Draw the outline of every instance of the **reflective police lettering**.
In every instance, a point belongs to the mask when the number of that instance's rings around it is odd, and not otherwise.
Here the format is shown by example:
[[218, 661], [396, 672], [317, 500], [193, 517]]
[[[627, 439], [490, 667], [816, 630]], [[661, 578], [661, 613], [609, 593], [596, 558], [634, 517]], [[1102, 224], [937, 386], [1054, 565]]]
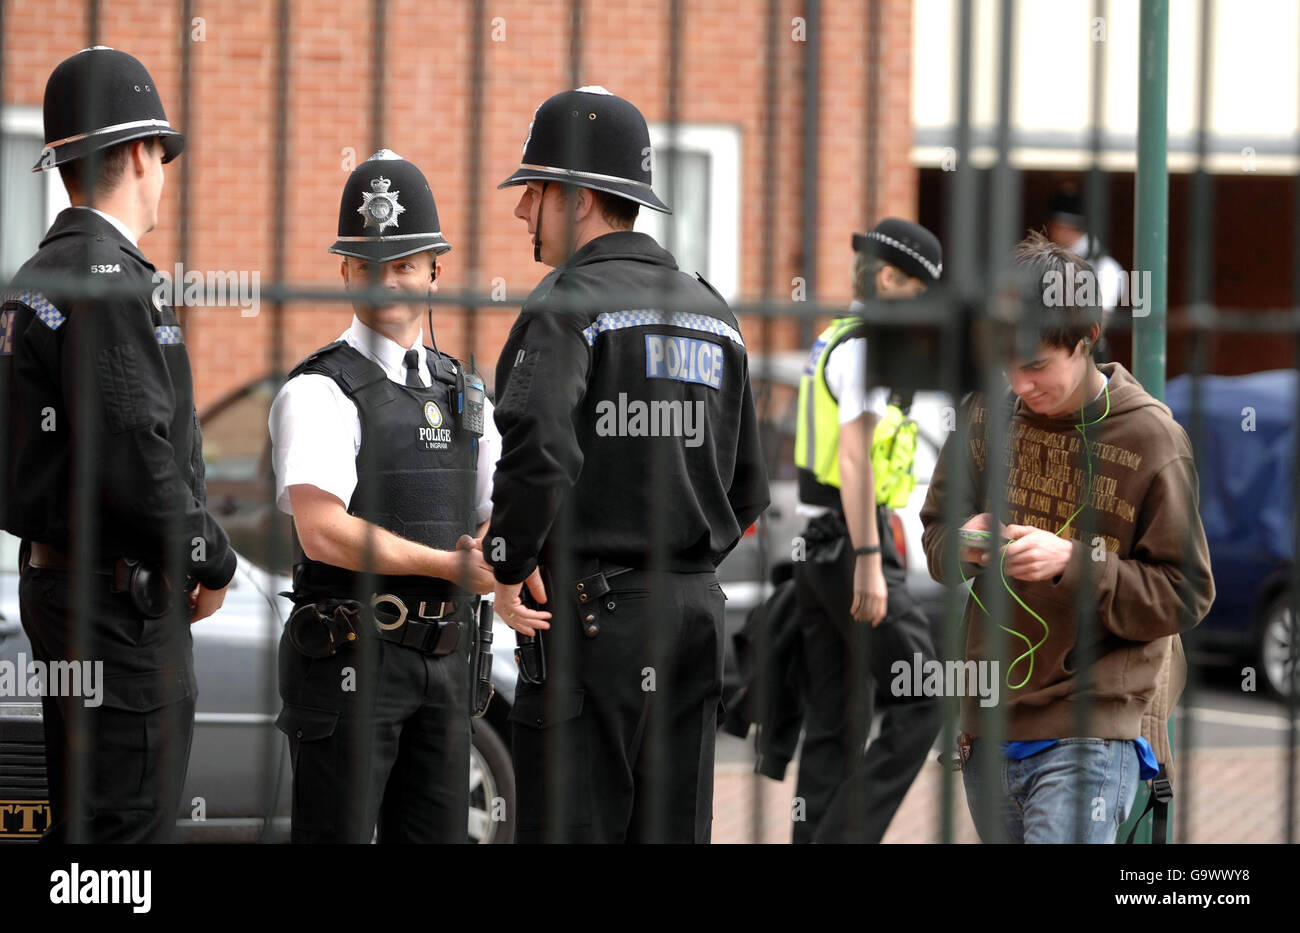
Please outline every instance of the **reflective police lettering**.
[[803, 369], [803, 374], [810, 376], [815, 374], [817, 363], [825, 346], [827, 341], [820, 336], [814, 343]]
[[442, 412], [436, 402], [428, 401], [423, 405], [423, 414], [428, 427], [418, 427], [418, 440], [425, 450], [444, 450], [448, 448], [452, 440], [452, 433], [449, 428], [443, 427], [444, 419]]
[[706, 385], [720, 390], [723, 366], [723, 354], [722, 347], [709, 341], [655, 334], [646, 334], [646, 378], [665, 378]]
[[11, 309], [0, 309], [0, 356], [12, 355], [13, 349], [13, 337], [15, 312]]

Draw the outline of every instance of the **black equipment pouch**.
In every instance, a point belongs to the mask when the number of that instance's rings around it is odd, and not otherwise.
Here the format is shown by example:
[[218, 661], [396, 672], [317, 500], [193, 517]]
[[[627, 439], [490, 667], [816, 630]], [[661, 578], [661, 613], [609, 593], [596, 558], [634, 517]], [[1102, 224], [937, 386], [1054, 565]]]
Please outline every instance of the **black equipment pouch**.
[[125, 571], [125, 579], [120, 579], [115, 571], [113, 591], [127, 593], [135, 609], [145, 618], [160, 618], [168, 612], [171, 606], [172, 590], [169, 580], [159, 567], [133, 559], [124, 559], [118, 566]]
[[291, 643], [304, 656], [317, 659], [331, 656], [357, 640], [362, 618], [363, 605], [355, 600], [329, 599], [318, 602], [309, 602], [298, 606], [290, 616], [286, 624], [287, 633]]
[[[516, 645], [514, 656], [522, 680], [527, 683], [538, 685], [544, 684], [547, 676], [547, 668], [543, 642], [540, 635], [528, 636], [516, 631]], [[525, 607], [536, 609], [541, 608], [536, 602], [526, 584], [521, 587], [520, 598]], [[552, 593], [550, 574], [543, 568], [543, 581], [548, 594]]]
[[486, 713], [495, 691], [491, 676], [493, 661], [492, 649], [493, 635], [492, 631], [494, 611], [491, 603], [485, 600], [479, 602], [478, 613], [478, 630], [475, 645], [473, 668], [474, 680], [471, 713], [474, 718], [480, 718]]
[[848, 525], [841, 513], [829, 512], [812, 520], [803, 533], [807, 561], [812, 563], [823, 564], [835, 564], [840, 561], [849, 541]]
[[516, 646], [514, 654], [521, 678], [524, 682], [537, 685], [544, 684], [546, 679], [546, 664], [543, 644], [539, 636], [528, 636], [516, 631]]
[[597, 615], [590, 604], [597, 602], [611, 591], [609, 579], [628, 572], [634, 568], [606, 566], [602, 571], [597, 562], [595, 571], [580, 579], [574, 584], [572, 594], [578, 609], [579, 618], [585, 635], [589, 638], [595, 638], [599, 633], [599, 623]]

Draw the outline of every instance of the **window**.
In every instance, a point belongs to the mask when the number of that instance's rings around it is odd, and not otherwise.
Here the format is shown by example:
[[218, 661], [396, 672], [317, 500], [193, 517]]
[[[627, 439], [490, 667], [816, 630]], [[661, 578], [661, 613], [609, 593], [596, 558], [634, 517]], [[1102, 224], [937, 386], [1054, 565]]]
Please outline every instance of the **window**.
[[654, 190], [674, 211], [669, 215], [643, 208], [638, 217], [636, 229], [654, 237], [658, 242], [673, 251], [680, 268], [687, 273], [699, 272], [728, 300], [739, 294], [740, 220], [740, 132], [735, 127], [716, 125], [678, 125], [675, 140], [670, 140], [668, 126], [651, 123], [650, 134], [654, 157]]
[[0, 202], [3, 212], [4, 222], [0, 244], [0, 274], [6, 281], [36, 250], [44, 234], [60, 211], [70, 205], [57, 170], [35, 173], [30, 170], [37, 161], [44, 146], [43, 121], [40, 107], [11, 107], [4, 110], [0, 125]]

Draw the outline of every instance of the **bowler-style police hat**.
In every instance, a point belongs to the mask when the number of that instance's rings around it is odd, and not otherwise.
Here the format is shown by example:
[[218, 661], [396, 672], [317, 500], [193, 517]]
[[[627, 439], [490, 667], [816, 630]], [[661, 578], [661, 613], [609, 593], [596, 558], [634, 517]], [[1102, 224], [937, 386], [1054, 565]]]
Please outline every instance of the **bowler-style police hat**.
[[942, 270], [942, 254], [940, 242], [934, 234], [919, 224], [898, 218], [885, 218], [866, 234], [853, 234], [852, 245], [855, 251], [878, 257], [908, 275], [929, 284], [939, 280]]
[[606, 192], [668, 214], [672, 210], [653, 192], [650, 165], [651, 146], [646, 121], [636, 106], [599, 86], [587, 86], [552, 96], [537, 108], [524, 147], [521, 166], [497, 188], [520, 185], [530, 181], [557, 181]]
[[184, 149], [185, 137], [170, 126], [156, 86], [144, 65], [130, 54], [104, 46], [96, 46], [81, 51], [61, 62], [50, 75], [44, 93], [44, 118], [45, 146], [33, 171], [45, 170], [84, 157], [94, 151], [139, 138], [160, 136], [164, 151], [162, 162], [170, 162]]
[[354, 170], [346, 183], [340, 205], [337, 239], [328, 252], [374, 261], [385, 262], [431, 249], [437, 256], [452, 249], [441, 233], [435, 202], [427, 180], [418, 167], [387, 149], [381, 149]]

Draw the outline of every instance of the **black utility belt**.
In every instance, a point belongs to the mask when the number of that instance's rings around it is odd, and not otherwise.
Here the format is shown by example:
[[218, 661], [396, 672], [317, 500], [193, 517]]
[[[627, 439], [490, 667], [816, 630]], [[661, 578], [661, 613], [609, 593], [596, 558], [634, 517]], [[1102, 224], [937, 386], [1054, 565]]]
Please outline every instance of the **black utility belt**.
[[[170, 581], [157, 565], [129, 558], [94, 560], [84, 571], [92, 575], [111, 578], [110, 593], [127, 595], [136, 611], [146, 618], [160, 618], [172, 608], [173, 593]], [[67, 554], [43, 543], [31, 541], [20, 555], [20, 562], [37, 569], [64, 571], [76, 575], [76, 566]], [[194, 588], [195, 582], [187, 575], [183, 585], [187, 593]]]
[[303, 603], [293, 611], [286, 626], [290, 641], [299, 652], [308, 657], [319, 658], [329, 657], [363, 637], [372, 637], [413, 649], [427, 655], [442, 656], [455, 653], [468, 637], [469, 624], [451, 617], [465, 604], [452, 600], [427, 600], [387, 593], [373, 594], [367, 605], [353, 599], [325, 598]]

